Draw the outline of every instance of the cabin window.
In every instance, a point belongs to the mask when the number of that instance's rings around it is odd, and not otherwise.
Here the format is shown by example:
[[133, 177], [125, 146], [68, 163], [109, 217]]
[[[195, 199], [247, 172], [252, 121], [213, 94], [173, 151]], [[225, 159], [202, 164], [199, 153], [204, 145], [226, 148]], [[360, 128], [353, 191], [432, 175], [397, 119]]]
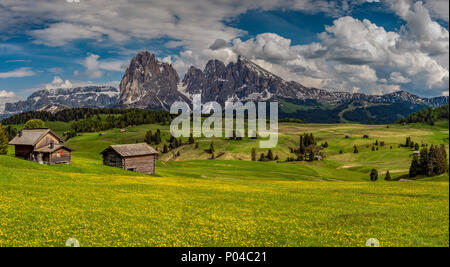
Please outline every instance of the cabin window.
[[130, 168], [126, 169], [129, 171], [133, 171], [134, 173], [135, 169], [136, 168]]

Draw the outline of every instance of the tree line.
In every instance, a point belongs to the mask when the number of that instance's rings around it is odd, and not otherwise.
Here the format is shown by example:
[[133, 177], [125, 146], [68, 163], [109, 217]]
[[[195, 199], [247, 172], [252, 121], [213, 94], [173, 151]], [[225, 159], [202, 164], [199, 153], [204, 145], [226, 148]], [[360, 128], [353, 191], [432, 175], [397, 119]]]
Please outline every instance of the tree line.
[[438, 120], [443, 119], [449, 119], [449, 105], [445, 105], [440, 107], [423, 109], [414, 113], [410, 114], [408, 117], [400, 119], [398, 122], [401, 123], [415, 123], [419, 122], [426, 123], [432, 125]]
[[71, 127], [72, 131], [76, 132], [95, 132], [102, 131], [115, 128], [123, 128], [134, 125], [151, 124], [159, 123], [164, 124], [168, 124], [172, 121], [172, 116], [169, 112], [165, 111], [142, 110], [138, 109], [127, 109], [124, 113], [117, 115], [109, 115], [105, 118], [101, 118], [100, 114], [84, 119], [78, 120], [72, 123]]
[[415, 177], [419, 175], [424, 175], [429, 177], [439, 175], [449, 171], [449, 169], [445, 145], [431, 145], [429, 149], [426, 147], [421, 149], [419, 156], [415, 155], [413, 157], [409, 171], [409, 177]]

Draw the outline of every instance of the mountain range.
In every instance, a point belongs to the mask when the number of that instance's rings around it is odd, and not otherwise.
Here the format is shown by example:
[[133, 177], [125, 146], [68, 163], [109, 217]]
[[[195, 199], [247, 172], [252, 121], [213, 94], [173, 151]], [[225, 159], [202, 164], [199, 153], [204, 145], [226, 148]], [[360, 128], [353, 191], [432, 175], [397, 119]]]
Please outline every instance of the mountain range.
[[449, 100], [448, 96], [429, 98], [422, 98], [405, 91], [399, 91], [383, 95], [369, 95], [357, 93], [341, 92], [334, 92], [321, 89], [306, 87], [296, 81], [288, 81], [264, 69], [245, 57], [239, 56], [236, 62], [231, 62], [227, 64], [215, 59], [209, 61], [203, 70], [194, 67], [190, 67], [182, 80], [171, 64], [159, 61], [154, 55], [143, 50], [133, 58], [125, 72], [120, 85], [120, 90], [112, 87], [91, 86], [69, 89], [43, 90], [33, 93], [27, 100], [5, 104], [5, 114], [12, 114], [32, 110], [58, 110], [62, 108], [83, 107], [111, 107], [168, 110], [174, 101], [184, 101], [190, 103], [192, 94], [201, 94], [203, 103], [211, 101], [216, 101], [223, 105], [226, 101], [278, 101], [280, 105], [280, 117], [295, 118], [309, 122], [344, 122], [349, 121], [367, 123], [389, 123], [425, 107], [435, 107], [448, 104]]

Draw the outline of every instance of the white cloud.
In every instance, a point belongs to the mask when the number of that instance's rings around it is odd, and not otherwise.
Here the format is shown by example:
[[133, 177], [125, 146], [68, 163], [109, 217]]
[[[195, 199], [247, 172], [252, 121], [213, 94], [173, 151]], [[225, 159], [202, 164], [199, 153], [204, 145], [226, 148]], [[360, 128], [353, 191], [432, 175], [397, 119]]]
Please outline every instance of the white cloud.
[[17, 69], [7, 72], [0, 72], [0, 78], [16, 78], [32, 76], [36, 75], [36, 73], [29, 68], [27, 67], [23, 67], [18, 69]]
[[48, 84], [45, 85], [45, 89], [48, 90], [57, 89], [64, 88], [62, 89], [72, 88], [72, 84], [69, 80], [65, 80], [65, 81], [58, 76], [55, 76], [52, 82]]
[[394, 72], [390, 74], [390, 76], [389, 80], [393, 83], [401, 84], [406, 83], [410, 83], [411, 81], [411, 79], [405, 77], [399, 72]]
[[[91, 78], [98, 78], [102, 77], [105, 71], [112, 71], [123, 72], [126, 68], [128, 64], [128, 60], [109, 60], [101, 61], [99, 60], [100, 56], [92, 53], [88, 53], [82, 64], [86, 69], [85, 75]], [[78, 71], [77, 74], [78, 76]]]
[[449, 1], [447, 0], [429, 0], [425, 2], [425, 7], [430, 11], [431, 15], [435, 18], [441, 19], [446, 22], [448, 23], [449, 21]]
[[[412, 5], [406, 0], [400, 0], [392, 4], [393, 8], [399, 16], [407, 22], [406, 26], [408, 27], [409, 31], [408, 33], [417, 41], [423, 51], [427, 52], [433, 55], [449, 54], [449, 31], [436, 22], [432, 20], [428, 10], [423, 5], [421, 1], [417, 2]], [[447, 11], [448, 9], [448, 3], [447, 5]]]
[[17, 100], [19, 98], [14, 94], [16, 93], [8, 91], [2, 90], [0, 90], [0, 115], [4, 110], [5, 103], [13, 102]]
[[[228, 62], [236, 59], [236, 54], [243, 54], [269, 70], [285, 78], [298, 81], [310, 86], [353, 91], [355, 87], [361, 92], [383, 92], [400, 87], [390, 77], [391, 73], [400, 72], [403, 78], [411, 80], [408, 84], [400, 83], [412, 92], [428, 95], [440, 94], [448, 88], [448, 31], [432, 19], [439, 18], [448, 22], [448, 0], [427, 1], [423, 3], [400, 0], [386, 0], [391, 8], [405, 21], [406, 27], [398, 32], [388, 31], [366, 20], [359, 20], [346, 16], [355, 5], [377, 0], [320, 1], [306, 0], [269, 0], [217, 1], [195, 0], [182, 2], [173, 0], [157, 1], [104, 0], [82, 1], [78, 4], [68, 5], [65, 1], [25, 0], [3, 0], [0, 12], [0, 31], [7, 33], [31, 24], [42, 25], [42, 29], [27, 31], [35, 42], [51, 46], [63, 46], [80, 39], [94, 40], [97, 45], [111, 46], [125, 42], [145, 41], [163, 37], [171, 40], [165, 43], [165, 47], [181, 47], [181, 53], [165, 58], [165, 62], [170, 62], [182, 76], [191, 65], [203, 67], [207, 60], [215, 58]], [[240, 39], [247, 32], [228, 26], [224, 23], [252, 9], [269, 10], [277, 9], [298, 10], [308, 13], [324, 13], [337, 18], [320, 36], [320, 42], [305, 45], [292, 45], [290, 40], [271, 33], [262, 34], [246, 41]], [[102, 61], [97, 54], [88, 54], [82, 63], [86, 70], [78, 75], [99, 79], [107, 71], [121, 71], [129, 63], [118, 60]], [[20, 48], [4, 47], [0, 44], [0, 51]], [[131, 53], [125, 49], [122, 53]]]
[[71, 41], [79, 39], [95, 39], [100, 40], [102, 36], [102, 33], [94, 30], [92, 26], [86, 26], [62, 22], [64, 23], [57, 23], [53, 24], [48, 27], [43, 29], [35, 30], [30, 31], [30, 35], [36, 39], [34, 43], [40, 44], [44, 44], [48, 46], [63, 46], [67, 44]]
[[[237, 38], [233, 40], [231, 50], [234, 54], [227, 57], [232, 58], [237, 54], [244, 55], [262, 66], [286, 79], [296, 80], [307, 86], [339, 90], [354, 91], [355, 86], [359, 92], [368, 93], [381, 93], [404, 89], [422, 95], [439, 95], [448, 89], [449, 71], [444, 65], [421, 46], [417, 40], [411, 40], [408, 35], [387, 31], [382, 27], [376, 25], [367, 20], [360, 20], [347, 16], [334, 20], [332, 25], [326, 27], [326, 31], [319, 35], [320, 42], [307, 45], [291, 45], [290, 40], [272, 33], [261, 34], [244, 42]], [[214, 53], [223, 52], [231, 49], [227, 48], [214, 50]], [[402, 89], [398, 84], [409, 86]], [[182, 59], [192, 57], [189, 53], [189, 57], [182, 55]], [[193, 62], [191, 58], [189, 62]]]

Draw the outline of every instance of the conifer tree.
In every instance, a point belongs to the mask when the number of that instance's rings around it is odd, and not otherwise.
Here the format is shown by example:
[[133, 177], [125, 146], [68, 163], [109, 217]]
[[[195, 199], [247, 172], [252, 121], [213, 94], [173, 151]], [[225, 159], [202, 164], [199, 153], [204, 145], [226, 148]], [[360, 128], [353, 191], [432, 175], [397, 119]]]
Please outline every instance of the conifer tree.
[[256, 149], [254, 148], [252, 148], [252, 150], [251, 157], [252, 161], [256, 161], [257, 160], [256, 157], [257, 157], [256, 153]]
[[209, 153], [212, 154], [215, 152], [214, 145], [214, 143], [211, 143], [210, 146]]
[[8, 139], [6, 133], [5, 133], [1, 123], [0, 124], [0, 155], [6, 155], [8, 151]]
[[370, 174], [370, 180], [373, 181], [377, 181], [378, 179], [378, 171], [376, 169], [372, 169], [372, 170]]
[[409, 171], [409, 177], [416, 177], [418, 175], [420, 168], [419, 160], [418, 156], [414, 156], [413, 161], [412, 159], [411, 165]]
[[392, 179], [389, 171], [388, 169], [385, 176], [385, 180], [387, 181], [391, 181]]

